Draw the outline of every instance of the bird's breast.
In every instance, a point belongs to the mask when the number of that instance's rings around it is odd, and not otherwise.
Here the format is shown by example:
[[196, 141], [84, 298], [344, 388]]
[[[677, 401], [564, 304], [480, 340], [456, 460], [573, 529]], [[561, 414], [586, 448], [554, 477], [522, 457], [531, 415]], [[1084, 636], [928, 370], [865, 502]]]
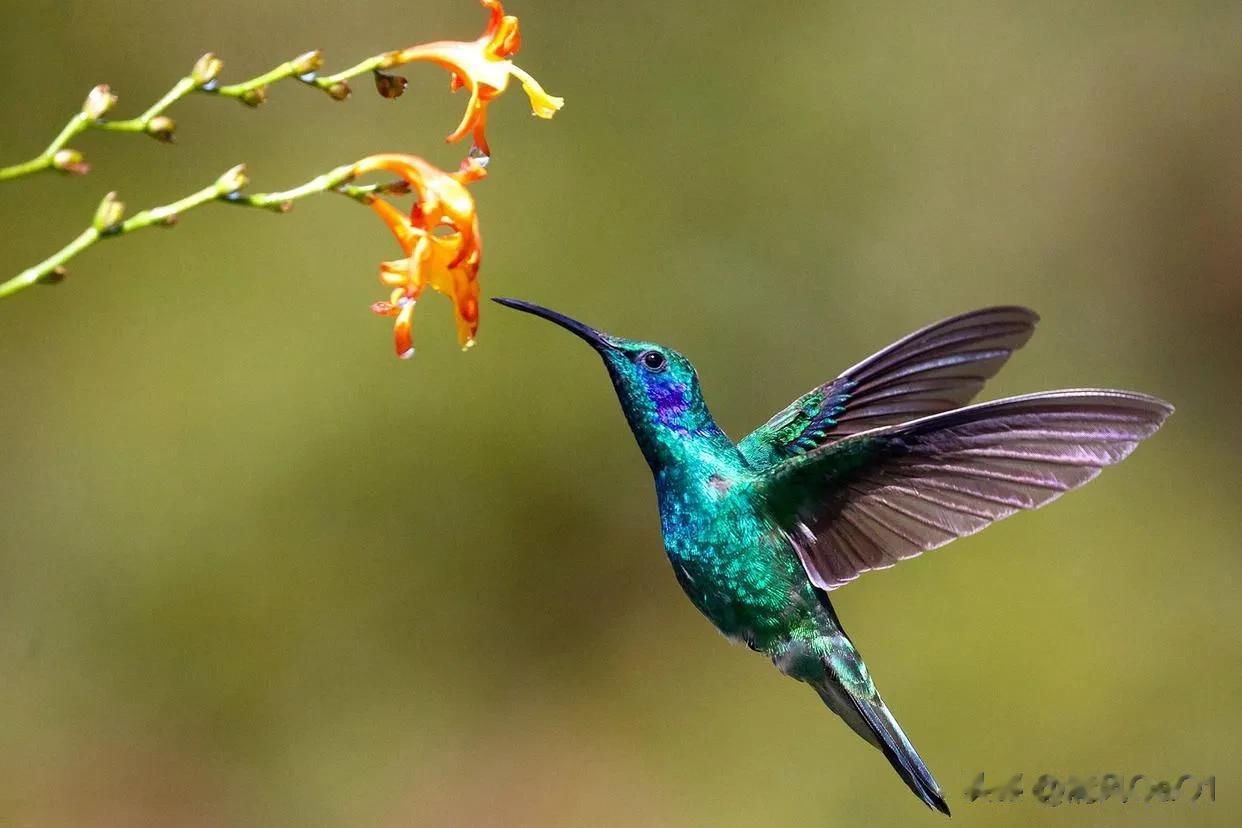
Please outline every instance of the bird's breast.
[[773, 523], [732, 485], [720, 494], [721, 483], [707, 479], [698, 492], [661, 492], [661, 518], [666, 550], [679, 583], [693, 603], [727, 636], [759, 644], [777, 632], [793, 595], [800, 594], [800, 581], [806, 581], [794, 551]]

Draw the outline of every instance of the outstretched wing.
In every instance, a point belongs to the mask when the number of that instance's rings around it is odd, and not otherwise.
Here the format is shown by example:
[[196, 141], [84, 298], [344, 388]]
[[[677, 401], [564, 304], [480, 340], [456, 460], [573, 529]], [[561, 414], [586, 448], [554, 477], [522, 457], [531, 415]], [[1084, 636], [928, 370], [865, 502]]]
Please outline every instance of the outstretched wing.
[[837, 378], [805, 394], [741, 441], [738, 448], [753, 468], [760, 469], [857, 432], [957, 408], [970, 401], [1007, 360], [1032, 335], [1038, 316], [1031, 310], [1013, 305], [982, 309], [943, 320], [907, 336], [844, 372]]
[[783, 462], [761, 474], [758, 487], [794, 543], [812, 582], [829, 591], [870, 570], [885, 568], [983, 528], [1022, 509], [1035, 509], [1094, 478], [1103, 467], [1122, 461], [1145, 438], [1155, 432], [1174, 409], [1167, 402], [1139, 393], [1104, 390], [1067, 390], [1028, 395], [973, 406], [859, 434]]

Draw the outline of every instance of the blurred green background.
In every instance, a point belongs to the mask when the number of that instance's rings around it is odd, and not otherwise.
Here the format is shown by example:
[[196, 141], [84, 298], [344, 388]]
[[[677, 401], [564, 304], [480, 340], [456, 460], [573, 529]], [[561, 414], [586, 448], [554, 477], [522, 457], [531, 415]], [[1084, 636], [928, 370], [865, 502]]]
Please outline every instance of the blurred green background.
[[[417, 312], [415, 360], [393, 358], [389, 322], [370, 317], [378, 262], [398, 252], [374, 217], [344, 200], [320, 196], [285, 216], [215, 207], [82, 255], [66, 283], [0, 302], [0, 825], [219, 826], [937, 824], [886, 764], [804, 689], [715, 633], [682, 596], [663, 557], [651, 483], [596, 357], [562, 331], [488, 304], [475, 350], [458, 353], [447, 301], [432, 295]], [[486, 242], [484, 293], [535, 299], [619, 334], [665, 341], [694, 358], [717, 419], [737, 438], [807, 388], [921, 324], [988, 303], [1027, 303], [1044, 315], [1040, 332], [986, 395], [1098, 384], [1159, 393], [1180, 409], [1158, 437], [1081, 493], [833, 594], [883, 693], [968, 825], [1237, 824], [1242, 632], [1238, 612], [1242, 279], [1242, 11], [1237, 3], [587, 3], [512, 0], [527, 43], [518, 62], [568, 103], [553, 123], [533, 120], [519, 89], [492, 105], [493, 174], [476, 187]], [[0, 33], [0, 161], [20, 161], [42, 148], [95, 82], [110, 82], [126, 115], [154, 100], [207, 49], [225, 58], [227, 79], [247, 77], [308, 48], [325, 48], [330, 68], [418, 40], [476, 37], [485, 15], [471, 0], [71, 3], [9, 4]], [[200, 96], [177, 106], [178, 145], [94, 132], [74, 142], [95, 165], [86, 179], [40, 176], [0, 188], [4, 276], [41, 258], [75, 235], [110, 188], [135, 208], [174, 199], [245, 160], [259, 189], [281, 188], [374, 151], [411, 151], [452, 167], [466, 148], [442, 144], [464, 105], [437, 68], [414, 67], [406, 97], [381, 101], [362, 80], [347, 105], [287, 83], [259, 110]], [[1217, 804], [1060, 806], [967, 804], [963, 792], [980, 770], [997, 783], [1013, 773], [1217, 775]]]

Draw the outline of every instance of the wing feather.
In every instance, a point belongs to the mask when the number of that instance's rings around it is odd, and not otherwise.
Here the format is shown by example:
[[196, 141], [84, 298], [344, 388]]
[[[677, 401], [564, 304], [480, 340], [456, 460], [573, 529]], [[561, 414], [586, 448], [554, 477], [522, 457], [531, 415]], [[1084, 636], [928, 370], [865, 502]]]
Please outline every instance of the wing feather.
[[739, 443], [739, 450], [752, 466], [759, 469], [865, 430], [954, 409], [967, 403], [1032, 334], [1039, 316], [1028, 309], [1013, 305], [981, 309], [947, 319], [913, 333], [850, 368], [837, 378], [808, 392]]
[[1037, 508], [1094, 478], [1105, 467], [1121, 461], [1158, 428], [1174, 409], [1165, 402], [1150, 396], [1122, 391], [1074, 390], [1029, 395], [964, 408], [863, 432], [775, 465], [760, 476], [760, 489], [781, 519], [800, 528], [793, 538], [809, 576], [821, 588], [832, 590], [870, 570], [884, 568], [977, 531], [1020, 510]]

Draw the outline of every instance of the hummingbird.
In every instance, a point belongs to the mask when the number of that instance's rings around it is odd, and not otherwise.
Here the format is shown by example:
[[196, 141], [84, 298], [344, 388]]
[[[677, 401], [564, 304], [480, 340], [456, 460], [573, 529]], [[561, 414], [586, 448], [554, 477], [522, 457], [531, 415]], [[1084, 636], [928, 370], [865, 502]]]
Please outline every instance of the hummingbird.
[[883, 700], [863, 660], [838, 618], [829, 594], [868, 571], [882, 569], [975, 532], [1018, 511], [1037, 508], [1092, 480], [1104, 467], [1120, 462], [1161, 426], [1174, 407], [1154, 396], [1121, 390], [1087, 389], [1048, 391], [967, 406], [984, 385], [1031, 336], [1039, 316], [1018, 305], [991, 307], [955, 316], [916, 331], [805, 394], [736, 444], [716, 424], [703, 398], [695, 369], [685, 356], [660, 344], [612, 336], [547, 308], [516, 299], [498, 298], [497, 303], [546, 319], [580, 337], [602, 357], [630, 428], [654, 476], [664, 544], [675, 576], [688, 598], [724, 636], [768, 657], [783, 674], [810, 685], [829, 708], [886, 757], [902, 780], [929, 807], [950, 815], [942, 790]]

